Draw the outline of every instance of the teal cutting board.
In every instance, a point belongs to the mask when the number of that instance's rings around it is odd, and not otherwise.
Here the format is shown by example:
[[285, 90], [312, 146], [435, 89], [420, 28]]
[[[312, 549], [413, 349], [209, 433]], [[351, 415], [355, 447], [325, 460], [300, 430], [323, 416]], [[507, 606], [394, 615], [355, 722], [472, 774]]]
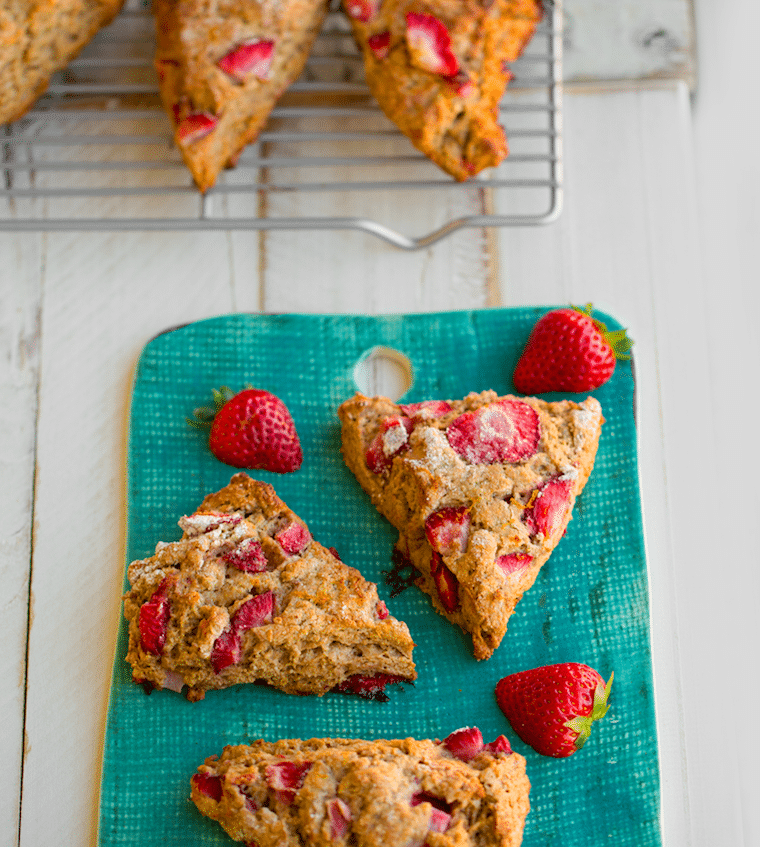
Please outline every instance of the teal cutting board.
[[[503, 643], [488, 662], [474, 661], [469, 638], [433, 612], [427, 598], [413, 586], [393, 599], [384, 581], [396, 532], [375, 510], [341, 460], [337, 406], [355, 392], [354, 365], [375, 345], [386, 345], [410, 359], [415, 379], [405, 400], [461, 398], [470, 391], [512, 392], [511, 373], [532, 326], [545, 309], [527, 308], [397, 316], [235, 315], [210, 319], [164, 333], [146, 344], [135, 373], [128, 444], [127, 561], [151, 555], [157, 542], [180, 538], [177, 518], [192, 511], [206, 494], [225, 485], [234, 471], [209, 454], [204, 433], [187, 426], [186, 416], [210, 399], [211, 387], [241, 388], [247, 383], [272, 391], [286, 402], [295, 420], [304, 451], [303, 468], [292, 474], [251, 473], [273, 484], [286, 503], [307, 522], [314, 536], [376, 583], [392, 614], [407, 622], [416, 644], [417, 684], [390, 689], [390, 702], [370, 702], [349, 696], [295, 697], [252, 684], [212, 693], [195, 705], [169, 690], [146, 695], [131, 679], [126, 661], [126, 626], [122, 620], [118, 639], [104, 749], [99, 836], [100, 847], [128, 844], [149, 847], [233, 844], [219, 827], [199, 814], [189, 801], [189, 778], [204, 759], [230, 743], [298, 737], [442, 737], [464, 725], [479, 725], [487, 741], [504, 732], [526, 760], [532, 789], [524, 840], [525, 847], [654, 847], [660, 844], [658, 763], [650, 650], [648, 584], [638, 485], [632, 366], [620, 362], [611, 380], [596, 392], [606, 418], [595, 468], [579, 500], [566, 535], [516, 610]], [[494, 687], [502, 675], [563, 660], [588, 663], [606, 678], [614, 671], [610, 710], [579, 754], [560, 760], [542, 757], [518, 740], [495, 703]]]

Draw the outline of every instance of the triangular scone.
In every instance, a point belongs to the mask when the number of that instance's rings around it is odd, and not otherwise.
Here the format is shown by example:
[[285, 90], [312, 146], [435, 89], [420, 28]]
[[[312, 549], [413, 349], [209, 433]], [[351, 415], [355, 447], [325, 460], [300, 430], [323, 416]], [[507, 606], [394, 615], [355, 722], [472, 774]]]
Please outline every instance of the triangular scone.
[[603, 418], [598, 400], [546, 402], [537, 398], [504, 396], [488, 391], [456, 401], [437, 401], [401, 406], [383, 397], [367, 398], [359, 394], [340, 407], [344, 459], [378, 510], [401, 532], [396, 554], [419, 570], [418, 585], [431, 596], [435, 609], [472, 635], [475, 657], [487, 659], [501, 642], [516, 603], [531, 585], [566, 529], [574, 504], [593, 467]]
[[124, 0], [43, 0], [15, 0], [2, 3], [0, 10], [0, 125], [18, 120], [45, 91], [53, 74], [67, 66], [101, 28], [109, 24], [120, 10]]
[[529, 784], [524, 757], [512, 751], [504, 735], [484, 746], [479, 729], [468, 728], [456, 731], [443, 741], [406, 739], [373, 741], [342, 739], [285, 740], [226, 747], [221, 755], [208, 758], [191, 780], [191, 798], [201, 813], [219, 822], [231, 839], [262, 847], [344, 845], [359, 847], [406, 847], [423, 844], [458, 847], [519, 847], [529, 808]]
[[263, 682], [289, 693], [322, 695], [332, 689], [382, 700], [386, 683], [414, 680], [413, 643], [405, 624], [391, 617], [375, 586], [313, 539], [306, 525], [278, 498], [271, 486], [238, 472], [227, 487], [206, 497], [196, 512], [179, 520], [185, 535], [178, 542], [158, 544], [154, 556], [131, 563], [127, 571], [131, 589], [125, 596], [124, 611], [129, 623], [128, 657], [135, 681], [154, 687], [180, 690], [187, 685], [189, 700], [201, 700], [207, 690], [224, 688], [240, 683]]
[[276, 102], [290, 84], [301, 74], [313, 42], [326, 14], [328, 0], [154, 0], [157, 34], [156, 66], [163, 103], [174, 123], [174, 139], [198, 187], [204, 192], [212, 186], [223, 168], [234, 166], [243, 148], [258, 136]]
[[367, 84], [384, 112], [422, 153], [458, 180], [466, 180], [487, 167], [498, 165], [509, 152], [503, 129], [499, 124], [499, 104], [511, 75], [507, 65], [518, 58], [534, 32], [543, 12], [537, 0], [342, 0], [352, 24], [355, 39], [363, 54]]

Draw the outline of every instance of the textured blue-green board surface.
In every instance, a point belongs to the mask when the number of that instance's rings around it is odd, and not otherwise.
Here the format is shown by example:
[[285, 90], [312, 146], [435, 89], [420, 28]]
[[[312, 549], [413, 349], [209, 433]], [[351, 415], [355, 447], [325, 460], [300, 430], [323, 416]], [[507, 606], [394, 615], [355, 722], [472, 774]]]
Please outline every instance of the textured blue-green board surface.
[[[394, 687], [386, 704], [346, 696], [294, 697], [253, 684], [211, 693], [195, 705], [169, 690], [146, 695], [132, 680], [126, 661], [126, 625], [121, 621], [105, 741], [99, 836], [100, 846], [137, 845], [144, 847], [233, 844], [220, 828], [199, 814], [189, 801], [189, 778], [203, 760], [229, 743], [299, 737], [441, 737], [464, 725], [479, 725], [487, 741], [504, 732], [526, 760], [533, 789], [524, 840], [526, 847], [655, 847], [660, 844], [658, 763], [650, 654], [648, 586], [638, 486], [632, 364], [620, 362], [611, 380], [596, 392], [606, 418], [595, 467], [565, 536], [512, 617], [504, 640], [490, 661], [476, 662], [469, 638], [433, 611], [425, 595], [412, 586], [394, 599], [383, 582], [396, 532], [375, 510], [341, 460], [337, 406], [355, 393], [355, 363], [376, 344], [394, 348], [410, 358], [415, 379], [404, 400], [461, 398], [470, 391], [514, 392], [510, 377], [533, 324], [544, 309], [508, 309], [404, 316], [234, 315], [211, 319], [164, 333], [147, 344], [137, 366], [132, 399], [128, 453], [127, 561], [151, 555], [157, 542], [179, 539], [178, 517], [192, 511], [206, 494], [225, 486], [234, 471], [210, 455], [204, 433], [187, 426], [186, 417], [210, 399], [211, 387], [252, 385], [272, 391], [286, 402], [295, 420], [304, 451], [303, 468], [292, 474], [251, 473], [273, 484], [286, 503], [307, 522], [314, 536], [377, 584], [392, 613], [409, 624], [419, 678], [414, 687]], [[541, 756], [519, 741], [494, 702], [494, 686], [502, 675], [563, 660], [585, 662], [613, 681], [610, 710], [581, 752], [561, 761]]]

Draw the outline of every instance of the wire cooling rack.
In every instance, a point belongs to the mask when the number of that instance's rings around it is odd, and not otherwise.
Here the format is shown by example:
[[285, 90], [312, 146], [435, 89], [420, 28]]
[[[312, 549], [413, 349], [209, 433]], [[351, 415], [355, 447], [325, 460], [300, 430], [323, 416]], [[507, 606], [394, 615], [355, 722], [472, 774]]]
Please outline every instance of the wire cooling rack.
[[1, 129], [3, 183], [0, 192], [0, 230], [35, 231], [87, 230], [352, 229], [370, 232], [401, 248], [417, 250], [461, 228], [548, 224], [560, 214], [562, 199], [561, 92], [561, 0], [544, 1], [547, 13], [523, 56], [511, 68], [514, 78], [500, 107], [509, 142], [511, 155], [499, 166], [466, 183], [456, 183], [422, 156], [382, 113], [369, 94], [363, 75], [363, 64], [344, 16], [336, 9], [329, 14], [304, 73], [279, 102], [259, 138], [244, 151], [236, 167], [223, 173], [215, 187], [201, 196], [172, 143], [169, 120], [161, 107], [153, 68], [154, 28], [148, 0], [127, 0], [122, 11], [64, 71], [54, 77], [47, 91], [23, 119]]

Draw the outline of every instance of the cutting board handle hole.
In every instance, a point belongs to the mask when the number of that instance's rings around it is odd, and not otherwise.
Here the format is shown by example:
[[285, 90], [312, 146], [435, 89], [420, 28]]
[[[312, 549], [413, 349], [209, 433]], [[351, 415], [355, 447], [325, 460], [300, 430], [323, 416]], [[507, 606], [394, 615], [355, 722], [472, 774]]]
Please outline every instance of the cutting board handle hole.
[[414, 381], [411, 363], [406, 355], [392, 348], [383, 346], [375, 346], [366, 352], [355, 365], [353, 373], [354, 381], [359, 391], [368, 396], [380, 395], [396, 401], [410, 389]]

